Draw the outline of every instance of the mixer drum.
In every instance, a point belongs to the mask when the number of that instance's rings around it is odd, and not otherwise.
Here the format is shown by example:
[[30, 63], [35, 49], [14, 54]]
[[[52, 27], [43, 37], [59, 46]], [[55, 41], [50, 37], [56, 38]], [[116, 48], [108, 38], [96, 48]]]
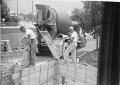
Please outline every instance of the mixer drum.
[[[37, 12], [38, 16], [37, 14], [38, 20], [38, 24], [42, 25], [41, 24], [42, 20], [44, 23], [44, 24], [48, 25], [48, 31], [51, 37], [54, 38], [56, 37], [58, 33], [66, 34], [67, 35], [69, 31], [69, 28], [72, 24], [69, 14], [64, 11], [63, 9], [58, 9], [56, 8], [52, 9], [54, 8], [49, 8], [49, 6], [47, 5], [43, 5], [37, 4], [36, 7], [38, 11], [37, 10], [38, 14]], [[50, 31], [49, 29], [50, 27]]]

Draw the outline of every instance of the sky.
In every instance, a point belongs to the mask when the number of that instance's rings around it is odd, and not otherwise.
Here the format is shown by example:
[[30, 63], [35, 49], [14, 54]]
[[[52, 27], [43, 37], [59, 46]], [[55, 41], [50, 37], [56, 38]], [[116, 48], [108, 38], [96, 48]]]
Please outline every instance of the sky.
[[[82, 5], [81, 1], [77, 0], [33, 0], [33, 12], [35, 15], [36, 11], [35, 4], [43, 4], [48, 5], [53, 8], [55, 7], [56, 8], [61, 8], [67, 12], [71, 12], [74, 8], [77, 8], [82, 9], [83, 7], [83, 3]], [[32, 12], [32, 0], [18, 0], [18, 13], [25, 13], [26, 14]], [[10, 7], [11, 14], [12, 13], [17, 13], [17, 0], [6, 0], [8, 5], [8, 7]]]

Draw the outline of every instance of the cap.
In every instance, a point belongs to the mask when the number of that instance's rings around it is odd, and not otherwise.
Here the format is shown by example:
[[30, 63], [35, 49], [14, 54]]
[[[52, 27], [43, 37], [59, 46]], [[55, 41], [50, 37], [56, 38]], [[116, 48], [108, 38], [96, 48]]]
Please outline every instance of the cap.
[[68, 29], [74, 29], [74, 27], [72, 26]]

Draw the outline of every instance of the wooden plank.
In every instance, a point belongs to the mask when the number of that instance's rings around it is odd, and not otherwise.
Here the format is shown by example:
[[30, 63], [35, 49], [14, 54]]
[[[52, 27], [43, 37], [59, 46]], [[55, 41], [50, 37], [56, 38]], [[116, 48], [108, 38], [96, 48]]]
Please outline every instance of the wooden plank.
[[30, 69], [30, 74], [35, 73], [40, 71], [40, 66], [38, 65], [39, 66], [35, 65], [34, 67], [29, 67]]
[[39, 85], [39, 72], [37, 72], [33, 74], [30, 74], [29, 79], [29, 85]]
[[56, 68], [52, 67], [49, 71], [48, 74], [48, 78], [55, 75], [55, 70], [54, 69]]
[[24, 68], [22, 71], [22, 77], [30, 75], [29, 74], [29, 68]]
[[14, 80], [14, 85], [21, 85], [21, 78], [18, 78]]
[[29, 76], [25, 76], [21, 78], [21, 81], [22, 85], [29, 85], [29, 81], [27, 80], [29, 80]]
[[25, 68], [27, 69], [23, 70], [22, 74], [23, 78], [22, 76], [23, 85], [26, 85], [24, 84], [29, 85], [34, 85], [32, 84], [36, 85], [45, 84], [48, 82], [53, 82], [51, 81], [47, 81], [52, 78], [53, 78], [55, 74], [53, 73], [55, 73], [54, 70], [55, 66], [54, 68], [55, 64], [54, 66], [55, 62], [53, 59], [53, 61], [45, 62], [38, 63], [34, 66], [36, 67]]
[[64, 63], [59, 62], [59, 75], [62, 76], [63, 76], [68, 79], [69, 78], [71, 80], [76, 80], [81, 82], [84, 83], [89, 82], [87, 83], [95, 85], [97, 81], [96, 78], [97, 80], [97, 69], [89, 65], [84, 65], [80, 64], [76, 66], [74, 65], [76, 64]]
[[5, 81], [4, 81], [0, 83], [0, 85], [9, 85], [10, 84], [9, 80]]
[[20, 77], [19, 71], [18, 73], [12, 74], [12, 76], [13, 80], [14, 80]]
[[68, 84], [66, 85], [84, 85], [86, 84], [79, 81], [75, 81], [67, 79], [64, 81]]
[[51, 79], [47, 82], [43, 84], [40, 85], [53, 85], [54, 79], [53, 78]]
[[87, 85], [97, 85], [97, 79], [96, 81], [94, 80], [88, 79], [87, 81]]
[[47, 70], [45, 70], [41, 72], [40, 81], [40, 83], [44, 83], [47, 79]]
[[59, 85], [87, 85], [85, 83], [75, 80], [77, 81], [75, 81], [69, 78], [66, 78], [64, 84], [62, 84], [62, 81], [60, 76], [59, 81]]

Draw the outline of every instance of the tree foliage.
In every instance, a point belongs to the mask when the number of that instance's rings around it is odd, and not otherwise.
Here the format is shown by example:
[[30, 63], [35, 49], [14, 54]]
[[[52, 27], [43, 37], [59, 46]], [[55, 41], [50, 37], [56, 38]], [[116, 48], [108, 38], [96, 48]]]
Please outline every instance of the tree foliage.
[[36, 21], [36, 16], [32, 13], [30, 12], [27, 17], [29, 17], [27, 18], [31, 21]]
[[36, 21], [36, 15], [34, 15], [34, 14], [30, 12], [31, 13], [26, 14], [22, 13], [18, 13], [20, 14], [18, 15], [23, 17], [23, 20], [28, 21]]
[[88, 33], [90, 33], [94, 36], [93, 37], [99, 36], [102, 26], [102, 15], [103, 7], [103, 3], [98, 1], [85, 1], [83, 2], [84, 6], [83, 10], [79, 9], [80, 8], [75, 8], [72, 12], [72, 16], [71, 17], [73, 21], [77, 21], [81, 26], [84, 31]]
[[6, 0], [2, 0], [0, 1], [1, 5], [1, 19], [5, 19], [9, 17], [9, 12], [10, 10], [5, 1]]

